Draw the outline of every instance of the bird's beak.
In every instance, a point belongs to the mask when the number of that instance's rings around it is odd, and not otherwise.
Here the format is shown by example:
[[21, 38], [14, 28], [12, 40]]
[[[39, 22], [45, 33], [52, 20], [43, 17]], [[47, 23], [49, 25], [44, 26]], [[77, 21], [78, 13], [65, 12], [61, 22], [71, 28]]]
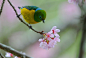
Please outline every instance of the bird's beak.
[[44, 24], [45, 22], [45, 20], [41, 20], [43, 21]]
[[41, 19], [43, 22], [44, 24], [45, 22], [45, 20]]

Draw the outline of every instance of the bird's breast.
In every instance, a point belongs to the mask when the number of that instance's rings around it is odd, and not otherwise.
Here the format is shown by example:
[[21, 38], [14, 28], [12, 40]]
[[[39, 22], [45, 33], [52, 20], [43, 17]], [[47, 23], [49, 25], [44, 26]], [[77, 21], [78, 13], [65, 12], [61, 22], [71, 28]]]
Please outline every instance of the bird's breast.
[[34, 24], [39, 23], [34, 20], [34, 18], [35, 10], [29, 10], [25, 8], [24, 8], [22, 9], [21, 10], [21, 14], [27, 23], [32, 24]]

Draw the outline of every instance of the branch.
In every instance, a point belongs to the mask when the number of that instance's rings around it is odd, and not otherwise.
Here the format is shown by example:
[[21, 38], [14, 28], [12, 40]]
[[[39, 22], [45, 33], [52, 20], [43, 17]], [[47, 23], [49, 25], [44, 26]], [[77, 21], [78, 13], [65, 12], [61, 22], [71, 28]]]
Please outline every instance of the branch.
[[5, 1], [6, 0], [3, 0], [0, 11], [0, 15], [1, 15], [3, 8]]
[[84, 17], [83, 25], [82, 34], [81, 42], [80, 47], [79, 58], [83, 58], [84, 48], [85, 39], [86, 39], [85, 37], [86, 33], [86, 17]]
[[0, 54], [1, 58], [5, 58], [1, 53]]
[[20, 52], [10, 47], [0, 43], [0, 49], [2, 49], [15, 55], [22, 58], [24, 57], [27, 58], [32, 58], [28, 56], [27, 55]]
[[6, 1], [8, 1], [10, 5], [13, 9], [15, 12], [18, 19], [28, 27], [35, 32], [41, 34], [41, 35], [45, 33], [42, 33], [45, 31], [38, 32], [40, 31], [37, 31], [30, 26], [21, 19], [17, 12], [15, 8], [9, 0]]

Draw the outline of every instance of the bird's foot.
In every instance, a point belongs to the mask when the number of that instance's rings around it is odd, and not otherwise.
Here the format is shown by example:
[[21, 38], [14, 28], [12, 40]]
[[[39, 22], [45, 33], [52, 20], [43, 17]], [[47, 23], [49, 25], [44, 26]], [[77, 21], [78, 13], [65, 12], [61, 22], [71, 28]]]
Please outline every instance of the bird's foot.
[[21, 14], [20, 14], [16, 17], [20, 17]]
[[29, 23], [29, 28], [32, 29], [31, 23], [30, 25]]

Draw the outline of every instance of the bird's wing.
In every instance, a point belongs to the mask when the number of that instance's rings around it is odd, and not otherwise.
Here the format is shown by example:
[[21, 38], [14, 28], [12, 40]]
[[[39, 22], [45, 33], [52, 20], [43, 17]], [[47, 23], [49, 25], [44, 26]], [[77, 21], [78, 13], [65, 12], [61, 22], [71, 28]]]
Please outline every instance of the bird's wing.
[[25, 8], [29, 10], [35, 10], [39, 7], [33, 6], [24, 6], [21, 8]]

